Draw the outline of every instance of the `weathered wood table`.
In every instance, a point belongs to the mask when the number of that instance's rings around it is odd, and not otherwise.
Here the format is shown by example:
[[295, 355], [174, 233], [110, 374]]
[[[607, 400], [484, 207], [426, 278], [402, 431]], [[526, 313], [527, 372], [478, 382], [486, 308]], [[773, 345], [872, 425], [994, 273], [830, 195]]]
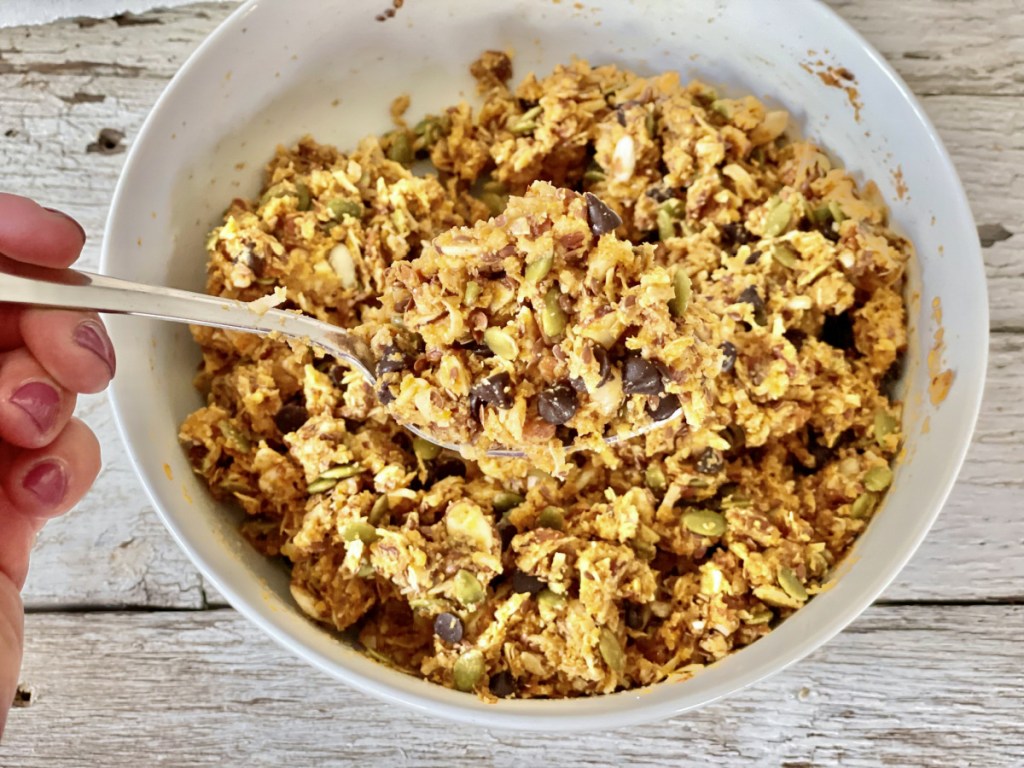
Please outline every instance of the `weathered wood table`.
[[[988, 270], [993, 329], [986, 398], [972, 449], [946, 509], [916, 557], [879, 602], [827, 646], [781, 675], [715, 705], [670, 721], [616, 732], [557, 738], [475, 730], [411, 714], [354, 692], [288, 655], [242, 619], [205, 582], [159, 524], [128, 464], [104, 396], [83, 398], [80, 411], [102, 438], [106, 469], [92, 493], [72, 514], [49, 525], [40, 537], [24, 599], [29, 613], [22, 690], [0, 753], [2, 766], [423, 765], [625, 764], [1018, 766], [1024, 764], [1024, 374], [1024, 7], [1020, 0], [835, 0], [831, 4], [883, 52], [920, 96], [953, 155], [973, 204]], [[0, 30], [0, 187], [35, 197], [79, 216], [91, 237], [82, 263], [95, 269], [109, 200], [125, 154], [152, 103], [183, 60], [234, 6], [208, 2], [165, 11]]]

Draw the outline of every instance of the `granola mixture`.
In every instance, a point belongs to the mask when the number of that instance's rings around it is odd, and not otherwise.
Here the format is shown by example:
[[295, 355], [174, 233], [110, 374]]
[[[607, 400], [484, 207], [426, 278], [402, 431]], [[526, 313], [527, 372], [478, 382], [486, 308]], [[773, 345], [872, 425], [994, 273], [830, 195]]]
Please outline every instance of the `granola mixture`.
[[470, 228], [456, 228], [438, 236], [413, 260], [394, 262], [385, 275], [384, 311], [402, 322], [381, 327], [372, 338], [379, 358], [386, 361], [380, 395], [398, 421], [419, 426], [445, 442], [473, 446], [475, 453], [491, 447], [522, 447], [535, 466], [562, 477], [567, 470], [565, 445], [605, 451], [604, 436], [622, 436], [683, 413], [689, 428], [699, 428], [711, 408], [712, 384], [722, 365], [717, 316], [699, 303], [690, 304], [691, 280], [681, 263], [670, 268], [659, 260], [654, 244], [631, 245], [613, 234], [623, 221], [598, 198], [536, 181], [522, 197], [510, 197], [503, 214]]
[[[361, 377], [300, 345], [219, 330], [193, 329], [204, 356], [197, 382], [208, 402], [182, 424], [181, 441], [216, 498], [238, 502], [248, 515], [242, 531], [259, 551], [290, 562], [294, 600], [316, 622], [351, 633], [370, 656], [404, 671], [483, 697], [565, 697], [606, 693], [687, 675], [761, 637], [817, 593], [870, 518], [892, 478], [890, 463], [899, 447], [901, 406], [887, 394], [906, 343], [903, 273], [913, 247], [887, 227], [887, 210], [871, 183], [861, 187], [812, 143], [785, 137], [786, 113], [768, 110], [751, 96], [729, 100], [699, 82], [682, 85], [674, 72], [649, 78], [579, 60], [512, 88], [509, 57], [490, 51], [473, 65], [483, 105], [459, 104], [407, 128], [397, 101], [395, 131], [365, 139], [351, 154], [305, 139], [271, 160], [261, 198], [234, 200], [209, 239], [209, 292], [249, 301], [284, 289], [288, 307], [352, 328], [377, 345], [398, 342], [380, 362], [392, 397], [403, 398], [406, 381], [439, 381], [460, 396], [505, 371], [512, 381], [478, 398], [485, 427], [496, 413], [521, 409], [518, 424], [548, 436], [550, 423], [533, 417], [537, 398], [555, 382], [581, 380], [577, 414], [600, 406], [603, 389], [620, 387], [629, 354], [674, 355], [640, 328], [611, 326], [606, 335], [540, 333], [543, 344], [527, 377], [487, 343], [476, 311], [520, 341], [535, 330], [525, 320], [509, 331], [513, 314], [541, 311], [554, 281], [572, 300], [558, 304], [568, 323], [586, 327], [573, 281], [609, 248], [642, 264], [637, 278], [610, 285], [607, 302], [677, 300], [675, 279], [685, 272], [691, 290], [684, 313], [656, 314], [654, 333], [671, 321], [709, 349], [702, 377], [667, 392], [685, 400], [685, 386], [699, 387], [700, 418], [676, 418], [612, 450], [573, 452], [557, 473], [524, 459], [466, 459], [405, 434]], [[455, 227], [474, 227], [469, 238], [506, 237], [499, 216], [506, 206], [550, 218], [553, 230], [567, 217], [580, 222], [588, 191], [621, 220], [612, 237], [584, 237], [585, 263], [571, 265], [566, 242], [543, 278], [523, 289], [534, 252], [497, 274], [473, 277], [481, 293], [469, 299], [442, 275], [469, 267], [441, 257]], [[428, 300], [448, 300], [456, 333], [416, 312]], [[434, 269], [445, 291], [395, 308]], [[624, 402], [633, 413], [659, 408], [661, 394]], [[433, 171], [415, 176], [409, 166], [428, 159]]]

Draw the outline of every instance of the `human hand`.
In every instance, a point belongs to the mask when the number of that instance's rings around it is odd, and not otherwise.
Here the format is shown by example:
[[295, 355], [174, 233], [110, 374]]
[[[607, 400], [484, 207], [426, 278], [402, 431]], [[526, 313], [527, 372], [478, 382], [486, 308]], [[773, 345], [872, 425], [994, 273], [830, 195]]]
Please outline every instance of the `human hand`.
[[[100, 445], [86, 424], [72, 417], [78, 394], [97, 393], [106, 387], [115, 372], [114, 350], [96, 313], [45, 309], [0, 303], [0, 736], [4, 730], [7, 714], [16, 692], [23, 645], [23, 608], [19, 592], [27, 575], [29, 554], [36, 535], [47, 519], [67, 511], [83, 497], [100, 470]], [[14, 260], [56, 268], [68, 267], [78, 256], [86, 239], [83, 229], [69, 216], [45, 209], [23, 197], [0, 193], [0, 253]]]

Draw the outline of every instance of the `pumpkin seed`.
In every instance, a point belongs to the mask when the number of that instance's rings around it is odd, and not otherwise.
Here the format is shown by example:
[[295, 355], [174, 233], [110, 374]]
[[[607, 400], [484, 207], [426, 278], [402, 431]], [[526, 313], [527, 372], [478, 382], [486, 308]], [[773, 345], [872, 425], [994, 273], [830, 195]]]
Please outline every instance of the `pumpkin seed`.
[[468, 281], [464, 292], [463, 303], [466, 306], [470, 306], [474, 304], [481, 294], [481, 286], [475, 281]]
[[598, 167], [593, 168], [588, 168], [583, 175], [583, 179], [585, 182], [594, 183], [600, 182], [606, 180], [606, 174]]
[[528, 283], [535, 284], [539, 283], [551, 270], [553, 265], [553, 253], [547, 253], [534, 261], [527, 266], [525, 272], [525, 278]]
[[785, 268], [792, 269], [797, 266], [797, 255], [793, 248], [784, 243], [776, 243], [771, 252], [772, 258]]
[[883, 445], [886, 438], [896, 430], [899, 426], [897, 420], [884, 408], [880, 408], [875, 412], [874, 419], [874, 432], [875, 438], [879, 445]]
[[649, 138], [654, 138], [656, 134], [656, 118], [652, 112], [648, 112], [645, 116], [645, 128]]
[[727, 524], [723, 515], [712, 510], [704, 509], [692, 509], [684, 514], [682, 520], [684, 526], [690, 531], [698, 535], [710, 537], [720, 536], [726, 532]]
[[493, 507], [496, 512], [500, 513], [504, 513], [520, 505], [525, 501], [524, 497], [516, 493], [507, 491], [498, 491], [495, 495], [493, 501]]
[[296, 184], [297, 208], [300, 211], [309, 211], [311, 204], [311, 196], [309, 188], [306, 184], [300, 182]]
[[327, 207], [334, 219], [338, 220], [342, 220], [344, 216], [350, 216], [357, 219], [361, 218], [364, 212], [364, 206], [360, 201], [356, 200], [341, 198], [333, 198], [327, 202]]
[[507, 205], [508, 199], [508, 195], [499, 194], [495, 192], [486, 191], [480, 193], [479, 197], [480, 201], [486, 205], [492, 216], [497, 216], [502, 213]]
[[793, 213], [791, 205], [786, 202], [780, 202], [767, 213], [763, 233], [764, 237], [775, 237], [787, 231]]
[[843, 211], [839, 203], [835, 201], [829, 201], [827, 206], [833, 220], [838, 224], [842, 223], [847, 217]]
[[390, 512], [390, 503], [386, 495], [381, 495], [375, 501], [372, 507], [368, 518], [371, 524], [376, 526], [381, 523]]
[[413, 129], [413, 133], [418, 137], [422, 137], [423, 141], [422, 143], [425, 148], [431, 148], [441, 137], [445, 135], [450, 127], [450, 120], [446, 127], [444, 118], [439, 118], [432, 116], [428, 116], [417, 123]]
[[321, 493], [330, 489], [337, 485], [338, 481], [330, 479], [318, 479], [307, 485], [307, 493], [311, 495], [317, 493]]
[[557, 337], [564, 331], [567, 320], [566, 316], [560, 305], [560, 290], [556, 287], [551, 287], [544, 297], [544, 306], [541, 313], [540, 324], [544, 335], [549, 339]]
[[531, 108], [516, 119], [509, 125], [509, 130], [514, 134], [520, 135], [533, 131], [537, 126], [537, 119], [540, 115], [542, 111], [542, 107], [538, 105]]
[[667, 482], [663, 469], [657, 464], [650, 464], [645, 471], [645, 483], [647, 487], [656, 493], [661, 493], [667, 488]]
[[351, 477], [365, 471], [363, 467], [357, 463], [334, 466], [323, 472], [318, 478], [318, 480], [330, 479], [331, 480], [339, 480]]
[[497, 356], [507, 360], [513, 360], [517, 357], [519, 349], [517, 343], [511, 335], [499, 328], [491, 327], [484, 332], [483, 339], [488, 348]]
[[564, 530], [565, 522], [563, 511], [557, 507], [551, 506], [543, 508], [538, 516], [538, 526], [542, 528], [547, 528], [560, 531]]
[[756, 606], [749, 611], [749, 617], [744, 619], [744, 623], [750, 626], [755, 626], [765, 624], [769, 622], [773, 619], [773, 612], [765, 606]]
[[647, 561], [654, 560], [657, 555], [657, 548], [649, 542], [638, 540], [634, 540], [632, 543], [632, 547], [638, 558]]
[[357, 572], [357, 576], [364, 579], [374, 575], [375, 571], [372, 565], [368, 563], [363, 563], [359, 568]]
[[868, 470], [865, 474], [863, 481], [865, 488], [870, 491], [880, 492], [884, 490], [891, 484], [893, 477], [891, 469], [887, 466], [876, 466]]
[[375, 527], [366, 522], [360, 521], [355, 521], [350, 523], [343, 529], [342, 533], [343, 539], [347, 542], [353, 542], [359, 540], [366, 544], [371, 544], [379, 539]]
[[748, 508], [752, 506], [752, 501], [747, 495], [739, 493], [732, 493], [723, 497], [720, 503], [723, 509], [736, 508]]
[[676, 317], [681, 317], [686, 311], [692, 293], [691, 281], [685, 270], [681, 267], [678, 267], [673, 278], [673, 283], [675, 294], [675, 298], [669, 302], [669, 309], [671, 314]]
[[793, 570], [787, 567], [780, 567], [778, 574], [778, 582], [782, 589], [793, 599], [804, 603], [808, 598], [808, 594], [803, 584], [796, 575]]
[[717, 99], [711, 103], [710, 108], [715, 112], [727, 119], [731, 119], [732, 111], [730, 103], [726, 100]]
[[218, 422], [218, 426], [223, 436], [234, 443], [241, 452], [247, 453], [252, 450], [252, 445], [248, 437], [227, 420], [225, 419]]
[[606, 663], [616, 674], [621, 675], [624, 670], [625, 662], [625, 655], [619, 642], [615, 635], [606, 627], [602, 627], [599, 634], [598, 646], [601, 655]]
[[658, 209], [656, 217], [659, 235], [659, 239], [663, 241], [675, 236], [675, 222], [680, 219], [685, 215], [685, 206], [680, 200], [673, 198], [664, 202]]
[[556, 614], [564, 609], [567, 602], [565, 597], [556, 593], [549, 589], [544, 589], [537, 595], [538, 609], [543, 620], [549, 622], [553, 620]]
[[414, 154], [408, 133], [403, 130], [396, 131], [391, 134], [391, 142], [387, 152], [387, 158], [393, 161], [404, 164], [410, 164], [414, 159]]
[[468, 570], [462, 569], [455, 574], [453, 582], [453, 593], [456, 599], [464, 605], [468, 606], [481, 602], [485, 597], [485, 591], [479, 580]]
[[456, 688], [464, 692], [470, 692], [477, 686], [484, 674], [485, 668], [485, 661], [481, 651], [474, 649], [463, 654], [458, 658], [453, 666], [453, 677]]
[[442, 447], [421, 437], [415, 437], [413, 440], [413, 449], [415, 454], [420, 461], [430, 461], [438, 457]]
[[877, 505], [879, 498], [877, 494], [872, 492], [865, 492], [859, 496], [853, 503], [851, 507], [850, 516], [856, 519], [862, 519], [868, 517], [874, 510]]

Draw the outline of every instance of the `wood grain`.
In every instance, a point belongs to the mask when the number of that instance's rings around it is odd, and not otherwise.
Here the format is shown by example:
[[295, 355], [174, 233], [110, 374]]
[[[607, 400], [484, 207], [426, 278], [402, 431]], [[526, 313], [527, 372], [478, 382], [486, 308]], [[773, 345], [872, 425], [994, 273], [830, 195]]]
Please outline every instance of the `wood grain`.
[[[641, 728], [557, 739], [441, 725], [353, 692], [286, 654], [230, 610], [203, 610], [222, 604], [159, 524], [130, 468], [104, 396], [84, 398], [81, 410], [104, 444], [105, 470], [91, 495], [70, 515], [49, 525], [41, 535], [26, 590], [28, 646], [23, 677], [31, 706], [14, 711], [0, 754], [0, 766], [411, 765], [511, 765], [556, 760], [569, 765], [811, 765], [1012, 766], [1024, 764], [1024, 678], [1020, 638], [1024, 632], [1024, 336], [1024, 172], [1024, 20], [1020, 0], [829, 0], [890, 61], [921, 99], [960, 171], [979, 226], [989, 284], [993, 335], [985, 403], [966, 464], [944, 512], [920, 550], [880, 602], [844, 633], [804, 662], [738, 696], [671, 721]], [[81, 263], [95, 269], [106, 211], [125, 155], [153, 102], [185, 58], [232, 9], [232, 3], [204, 3], [144, 14], [140, 23], [73, 20], [0, 32], [0, 185], [69, 211], [83, 221], [90, 236]], [[97, 141], [104, 128], [123, 134], [121, 140]]]
[[874, 608], [835, 640], [793, 668], [724, 701], [662, 723], [616, 731], [556, 737], [481, 730], [436, 721], [359, 694], [296, 660], [231, 611], [66, 615], [30, 616], [26, 630], [33, 639], [24, 666], [24, 687], [31, 695], [31, 706], [12, 711], [0, 765], [43, 768], [61, 765], [134, 766], [393, 766], [654, 765], [851, 766], [1016, 766], [1022, 758], [1024, 691], [1017, 640], [1024, 631], [1024, 606]]

